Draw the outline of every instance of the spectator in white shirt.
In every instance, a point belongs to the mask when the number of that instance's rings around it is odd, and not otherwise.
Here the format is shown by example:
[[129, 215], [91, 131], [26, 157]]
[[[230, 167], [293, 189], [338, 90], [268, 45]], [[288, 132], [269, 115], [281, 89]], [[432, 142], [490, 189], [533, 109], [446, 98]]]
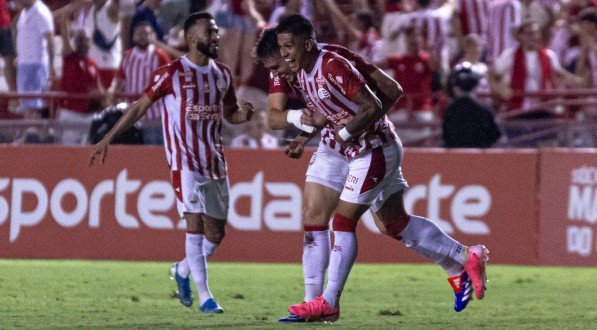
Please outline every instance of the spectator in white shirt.
[[[16, 48], [17, 52], [17, 92], [42, 92], [49, 82], [53, 81], [56, 75], [53, 66], [54, 55], [53, 36], [54, 23], [52, 14], [48, 7], [40, 0], [21, 0], [23, 7], [17, 22]], [[41, 111], [44, 107], [43, 99], [33, 98], [22, 99], [20, 103], [20, 111], [23, 113], [24, 117], [29, 119], [41, 117]]]

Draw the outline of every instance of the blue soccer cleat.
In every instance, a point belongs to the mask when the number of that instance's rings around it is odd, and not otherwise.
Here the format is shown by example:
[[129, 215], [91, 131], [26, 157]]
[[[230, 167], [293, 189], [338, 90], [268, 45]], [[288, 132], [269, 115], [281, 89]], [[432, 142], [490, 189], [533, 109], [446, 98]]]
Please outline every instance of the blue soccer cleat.
[[221, 313], [225, 312], [223, 310], [217, 303], [213, 298], [210, 298], [201, 305], [200, 310], [201, 312], [206, 313]]
[[454, 309], [457, 312], [464, 310], [467, 306], [470, 300], [472, 300], [472, 295], [473, 291], [472, 282], [468, 275], [467, 271], [464, 271], [458, 275], [447, 278], [454, 291], [455, 296]]
[[189, 277], [185, 278], [179, 275], [177, 270], [178, 268], [178, 263], [174, 263], [171, 267], [170, 272], [170, 278], [176, 281], [178, 289], [178, 294], [179, 300], [182, 305], [186, 307], [191, 307], [193, 303], [193, 298], [190, 283]]
[[279, 321], [281, 323], [302, 323], [307, 321], [304, 318], [291, 313], [287, 316], [280, 318]]

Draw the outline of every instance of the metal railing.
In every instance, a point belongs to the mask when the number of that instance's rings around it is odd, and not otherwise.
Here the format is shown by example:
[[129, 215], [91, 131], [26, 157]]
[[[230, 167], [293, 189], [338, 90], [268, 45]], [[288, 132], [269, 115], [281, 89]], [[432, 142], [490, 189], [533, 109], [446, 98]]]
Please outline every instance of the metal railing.
[[[530, 107], [506, 111], [504, 105], [497, 111], [496, 120], [505, 136], [495, 145], [501, 147], [531, 147], [544, 145], [566, 147], [597, 147], [597, 89], [570, 89], [520, 94], [514, 96], [532, 97], [539, 100]], [[27, 93], [0, 92], [0, 101], [6, 101], [10, 99], [37, 98], [46, 98], [51, 118], [36, 120], [10, 119], [0, 120], [0, 143], [26, 143], [26, 135], [28, 131], [35, 131], [49, 143], [60, 143], [60, 135], [66, 129], [84, 129], [85, 125], [60, 123], [55, 118], [58, 101], [65, 99], [97, 99], [103, 95], [80, 93], [76, 94], [61, 92]], [[441, 108], [437, 107], [432, 110], [433, 117], [422, 121], [410, 120], [394, 122], [404, 146], [436, 147], [441, 145]], [[521, 114], [526, 116], [535, 113], [547, 111], [555, 115], [552, 119], [520, 119]], [[116, 99], [135, 100], [139, 95], [119, 94]], [[435, 93], [434, 98], [444, 100], [447, 96], [441, 93]], [[584, 110], [587, 114], [582, 118], [574, 115]], [[417, 98], [421, 95], [408, 95], [407, 98]], [[145, 124], [159, 126], [159, 122]], [[480, 95], [484, 97], [491, 97], [494, 95]]]

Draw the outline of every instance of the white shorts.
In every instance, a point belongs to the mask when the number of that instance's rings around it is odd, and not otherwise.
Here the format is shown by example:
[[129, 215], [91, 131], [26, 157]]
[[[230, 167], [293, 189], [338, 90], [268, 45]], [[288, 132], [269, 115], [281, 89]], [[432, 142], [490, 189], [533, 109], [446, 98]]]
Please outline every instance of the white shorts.
[[336, 151], [331, 149], [327, 146], [320, 143], [318, 149], [313, 155], [306, 173], [306, 181], [322, 185], [332, 189], [338, 192], [342, 192], [348, 174], [349, 166], [349, 160], [345, 157], [341, 155]]
[[389, 197], [397, 192], [405, 190], [408, 186], [406, 181], [403, 177], [401, 170], [401, 164], [403, 156], [403, 151], [402, 146], [398, 139], [386, 144], [382, 147], [378, 147], [361, 154], [357, 157], [351, 160], [349, 167], [349, 171], [340, 199], [350, 203], [368, 205], [373, 212], [377, 212]]
[[227, 176], [221, 179], [211, 179], [203, 176], [195, 172], [182, 170], [183, 171], [171, 171], [172, 184], [177, 198], [177, 208], [181, 218], [184, 213], [202, 213], [217, 219], [227, 219], [229, 204], [229, 184]]

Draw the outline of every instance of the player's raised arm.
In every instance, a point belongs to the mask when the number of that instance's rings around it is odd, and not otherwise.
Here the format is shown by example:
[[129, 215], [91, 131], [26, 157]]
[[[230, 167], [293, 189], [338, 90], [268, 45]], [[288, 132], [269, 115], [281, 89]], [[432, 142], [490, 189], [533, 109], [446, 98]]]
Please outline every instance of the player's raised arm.
[[374, 80], [377, 85], [378, 89], [378, 93], [376, 94], [379, 98], [382, 104], [382, 110], [385, 115], [403, 95], [403, 90], [400, 84], [389, 76], [382, 70], [378, 68], [369, 77]]
[[124, 115], [120, 118], [116, 124], [104, 137], [101, 141], [96, 144], [88, 159], [88, 165], [92, 166], [97, 157], [101, 165], [104, 163], [107, 153], [108, 146], [118, 134], [126, 130], [143, 117], [153, 102], [145, 93], [143, 96], [127, 108]]

